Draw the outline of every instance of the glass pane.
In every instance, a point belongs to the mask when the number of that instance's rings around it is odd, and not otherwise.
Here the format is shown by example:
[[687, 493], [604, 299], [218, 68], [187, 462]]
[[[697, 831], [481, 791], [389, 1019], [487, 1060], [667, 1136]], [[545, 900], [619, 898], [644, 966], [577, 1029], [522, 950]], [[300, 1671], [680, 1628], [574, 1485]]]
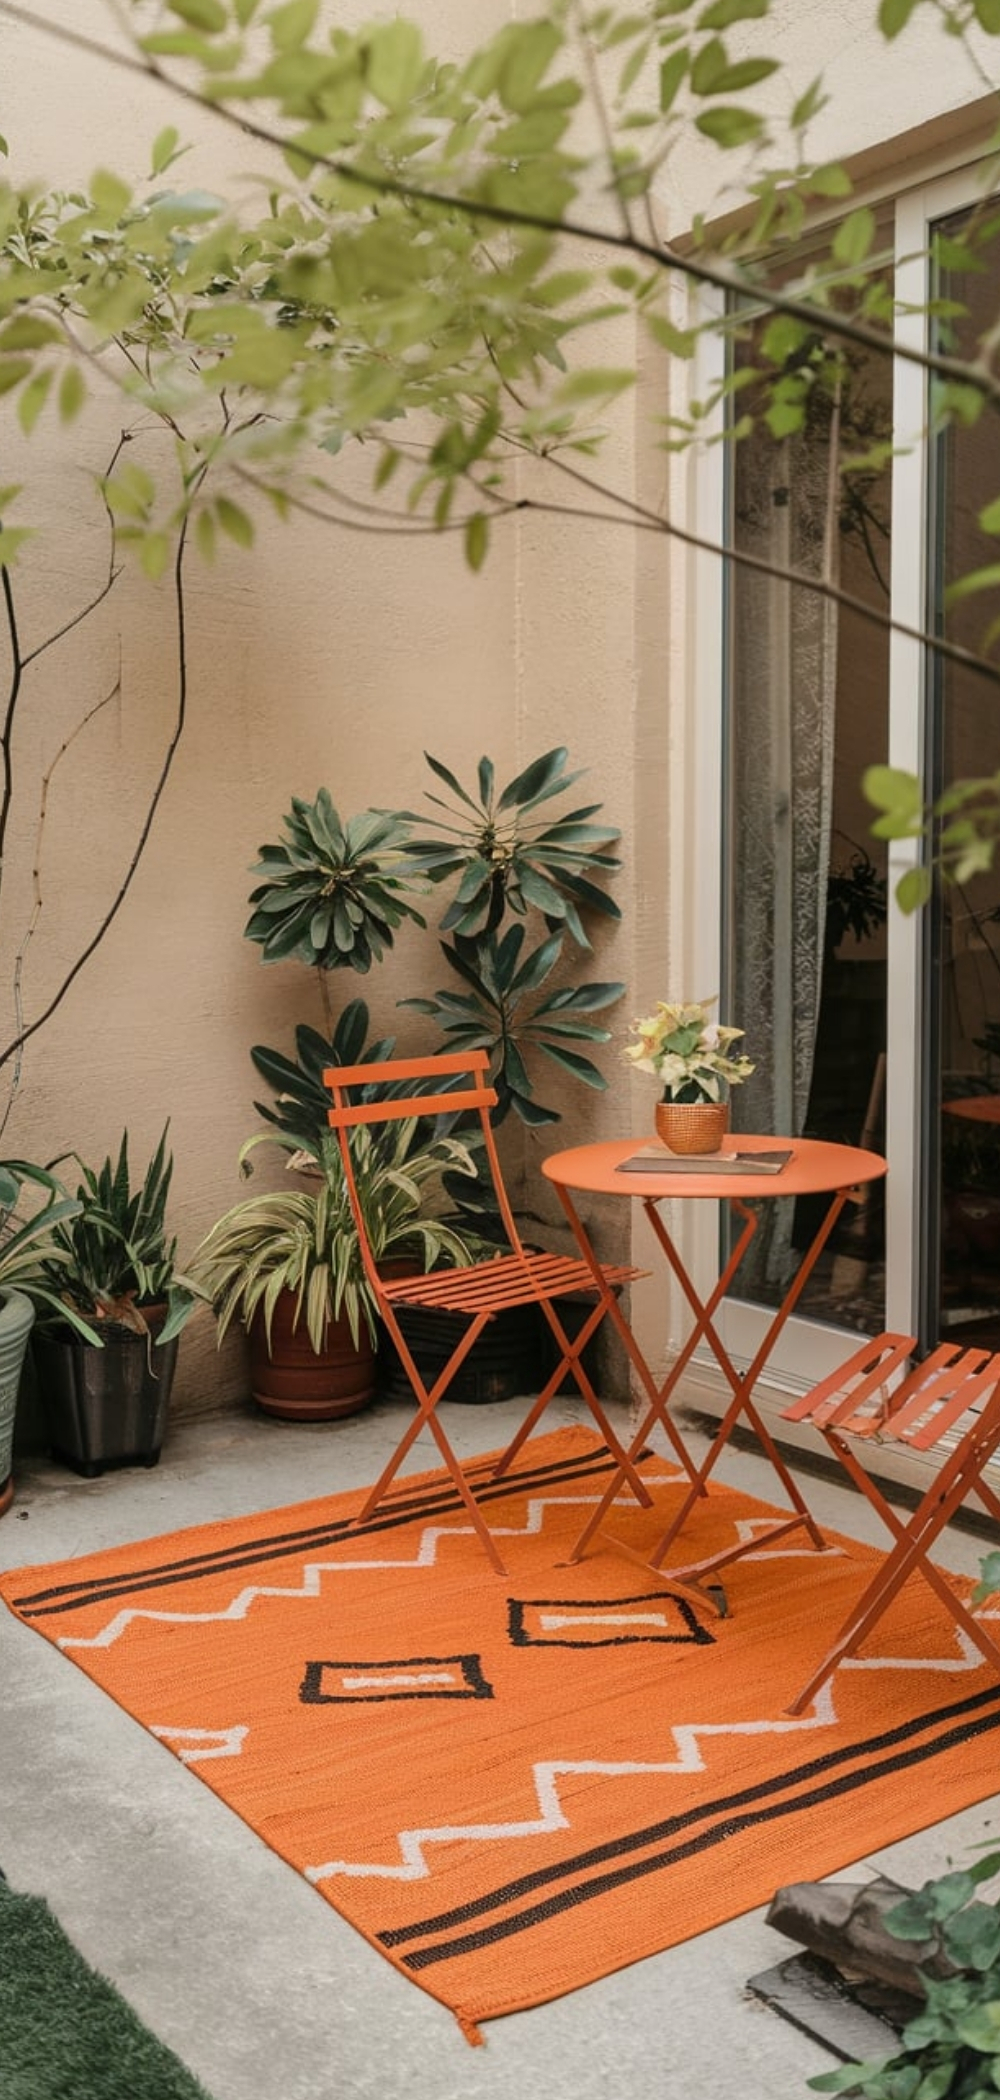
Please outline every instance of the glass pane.
[[[889, 610], [889, 467], [844, 471], [844, 464], [891, 434], [891, 364], [886, 358], [852, 350], [849, 367], [833, 391], [816, 378], [803, 431], [781, 441], [756, 431], [733, 446], [730, 539], [735, 550], [775, 568], [827, 580], [840, 596], [823, 595], [735, 563], [731, 570], [728, 629], [729, 656], [725, 1019], [743, 1027], [758, 1070], [732, 1097], [732, 1124], [747, 1131], [813, 1136], [883, 1149], [884, 1135], [886, 978], [886, 867], [884, 850], [868, 837], [870, 813], [859, 788], [863, 769], [887, 751], [888, 639], [883, 623], [864, 616]], [[798, 1308], [812, 1318], [873, 1332], [884, 1324], [884, 1212], [879, 1186], [857, 1211], [848, 1209], [808, 1285]], [[775, 1307], [827, 1207], [824, 1197], [760, 1205], [757, 1238], [731, 1295]], [[752, 366], [757, 330], [751, 327], [737, 352], [738, 363]]]
[[[931, 1236], [924, 1263], [929, 1279], [928, 1339], [967, 1339], [1000, 1348], [1000, 865], [965, 887], [942, 889], [933, 912], [929, 1067], [934, 1108], [928, 1150]], [[978, 513], [1000, 494], [1000, 430], [994, 413], [986, 408], [975, 425], [951, 427], [940, 439], [936, 463], [937, 562], [936, 599], [940, 606], [948, 581], [1000, 559], [997, 538], [982, 534]], [[994, 773], [1000, 766], [1000, 693], [996, 684], [964, 667], [942, 662], [935, 678], [939, 728], [932, 764], [937, 783]], [[968, 316], [942, 327], [943, 347], [969, 356], [995, 317], [1000, 238], [996, 233], [980, 250], [978, 268], [951, 267], [939, 290], [968, 307]], [[943, 623], [948, 638], [1000, 663], [1000, 650], [990, 631], [997, 618], [998, 595], [995, 586], [953, 606]], [[938, 231], [959, 244], [970, 225], [969, 214], [946, 220]]]

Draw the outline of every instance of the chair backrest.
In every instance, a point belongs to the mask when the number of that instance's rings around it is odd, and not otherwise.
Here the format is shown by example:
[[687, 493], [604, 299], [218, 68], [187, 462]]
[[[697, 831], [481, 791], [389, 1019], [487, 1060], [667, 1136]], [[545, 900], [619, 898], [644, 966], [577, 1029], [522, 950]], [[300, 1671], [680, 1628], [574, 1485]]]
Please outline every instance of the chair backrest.
[[[504, 1184], [490, 1116], [498, 1096], [487, 1078], [488, 1058], [486, 1051], [471, 1051], [332, 1067], [324, 1071], [323, 1080], [332, 1093], [333, 1105], [328, 1112], [330, 1125], [336, 1131], [365, 1270], [378, 1296], [380, 1281], [369, 1243], [349, 1142], [350, 1129], [417, 1117], [428, 1118], [454, 1114], [473, 1115], [478, 1119], [500, 1215], [512, 1249], [520, 1254], [521, 1244]], [[406, 1083], [417, 1079], [446, 1083], [430, 1091], [408, 1092]], [[371, 1098], [371, 1089], [393, 1088], [393, 1092]]]

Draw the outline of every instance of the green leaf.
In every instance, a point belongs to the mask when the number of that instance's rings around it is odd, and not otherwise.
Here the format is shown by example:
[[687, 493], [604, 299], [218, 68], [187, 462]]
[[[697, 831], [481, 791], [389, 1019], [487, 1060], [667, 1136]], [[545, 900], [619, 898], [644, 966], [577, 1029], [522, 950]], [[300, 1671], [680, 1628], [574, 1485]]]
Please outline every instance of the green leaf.
[[867, 768], [862, 775], [862, 789], [866, 798], [874, 807], [894, 816], [919, 820], [923, 806], [923, 797], [919, 777], [914, 773], [886, 765], [877, 764]]
[[874, 213], [869, 207], [863, 206], [851, 213], [836, 229], [832, 244], [832, 254], [837, 263], [851, 267], [855, 267], [864, 261], [870, 252], [876, 234], [876, 221]]
[[819, 166], [811, 171], [808, 181], [808, 186], [815, 194], [834, 198], [848, 196], [852, 191], [851, 180], [845, 169], [835, 162]]
[[367, 52], [366, 79], [371, 92], [388, 110], [404, 110], [419, 88], [424, 65], [423, 43], [420, 31], [413, 23], [399, 18], [372, 31]]
[[484, 564], [488, 550], [489, 530], [489, 520], [483, 512], [476, 512], [467, 520], [464, 537], [466, 562], [474, 572], [478, 572]]
[[27, 435], [32, 431], [45, 404], [54, 379], [54, 371], [50, 369], [38, 371], [22, 390], [17, 403], [17, 414], [19, 423]]
[[592, 368], [571, 373], [562, 383], [558, 390], [559, 401], [568, 402], [597, 398], [608, 398], [620, 393], [637, 383], [634, 369]]
[[189, 25], [210, 34], [222, 32], [228, 27], [227, 11], [221, 0], [167, 0], [168, 11]]
[[169, 535], [164, 532], [158, 531], [143, 535], [139, 547], [139, 554], [141, 566], [145, 574], [152, 580], [158, 580], [164, 573], [169, 563], [171, 551], [171, 543]]
[[154, 176], [164, 172], [176, 157], [179, 144], [179, 134], [175, 127], [167, 126], [158, 133], [153, 143], [151, 155], [151, 171]]
[[769, 12], [770, 0], [712, 0], [712, 4], [697, 18], [696, 27], [701, 30], [723, 29], [738, 21], [764, 18]]
[[74, 420], [82, 408], [86, 399], [87, 389], [81, 372], [77, 364], [70, 364], [64, 372], [58, 390], [58, 411], [61, 421], [68, 423]]
[[219, 526], [237, 545], [248, 549], [254, 545], [254, 529], [252, 521], [245, 511], [225, 496], [221, 496], [216, 500], [215, 511]]
[[15, 557], [22, 544], [32, 536], [32, 528], [19, 527], [0, 528], [0, 568], [8, 566]]
[[932, 892], [932, 880], [931, 871], [927, 868], [922, 866], [908, 870], [900, 879], [895, 892], [897, 903], [902, 912], [907, 915], [922, 907], [928, 902]]
[[[794, 103], [790, 118], [791, 128], [795, 131], [803, 131], [816, 115], [827, 105], [830, 97], [824, 92], [821, 75], [817, 77]], [[811, 178], [810, 186], [816, 188], [815, 175]]]
[[966, 574], [947, 587], [945, 594], [945, 603], [951, 606], [987, 588], [991, 588], [1000, 582], [1000, 564], [991, 564]]
[[991, 535], [1000, 534], [1000, 496], [982, 508], [978, 514], [978, 522], [980, 529]]
[[878, 15], [878, 27], [886, 40], [892, 40], [906, 27], [917, 6], [921, 4], [921, 0], [880, 0]]
[[501, 100], [505, 108], [515, 114], [523, 113], [531, 107], [544, 75], [562, 44], [561, 34], [552, 23], [541, 20], [518, 27], [511, 33], [497, 84]]
[[648, 311], [643, 317], [646, 326], [653, 339], [674, 356], [687, 361], [692, 358], [697, 347], [697, 332], [680, 329], [663, 314]]
[[32, 371], [31, 359], [24, 357], [0, 358], [0, 395], [12, 390]]
[[299, 48], [307, 41], [312, 32], [318, 14], [318, 0], [287, 0], [287, 4], [278, 7], [266, 18], [275, 51], [285, 52]]
[[979, 25], [988, 35], [1000, 35], [1000, 0], [972, 0], [974, 14]]
[[686, 49], [680, 48], [661, 63], [659, 75], [659, 106], [661, 113], [667, 114], [672, 106], [678, 92], [688, 71], [689, 57]]
[[994, 2001], [973, 2007], [955, 2021], [955, 2031], [958, 2037], [966, 2046], [986, 2055], [1000, 2055], [1000, 2002]]
[[700, 114], [696, 119], [696, 128], [721, 148], [726, 150], [755, 142], [761, 135], [764, 128], [759, 116], [732, 105], [727, 105]]
[[22, 312], [12, 317], [0, 330], [0, 353], [30, 350], [64, 340], [62, 333], [55, 324], [33, 314]]
[[94, 205], [102, 217], [116, 222], [128, 208], [131, 201], [131, 190], [120, 178], [106, 170], [97, 170], [91, 180], [90, 190]]

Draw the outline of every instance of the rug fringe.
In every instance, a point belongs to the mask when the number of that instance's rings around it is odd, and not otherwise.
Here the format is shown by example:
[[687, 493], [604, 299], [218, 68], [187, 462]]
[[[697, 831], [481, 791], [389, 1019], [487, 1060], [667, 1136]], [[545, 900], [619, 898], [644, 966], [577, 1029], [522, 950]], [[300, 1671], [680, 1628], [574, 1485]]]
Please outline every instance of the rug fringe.
[[485, 2037], [476, 2021], [471, 2017], [456, 2009], [455, 2017], [467, 2042], [472, 2046], [485, 2046]]

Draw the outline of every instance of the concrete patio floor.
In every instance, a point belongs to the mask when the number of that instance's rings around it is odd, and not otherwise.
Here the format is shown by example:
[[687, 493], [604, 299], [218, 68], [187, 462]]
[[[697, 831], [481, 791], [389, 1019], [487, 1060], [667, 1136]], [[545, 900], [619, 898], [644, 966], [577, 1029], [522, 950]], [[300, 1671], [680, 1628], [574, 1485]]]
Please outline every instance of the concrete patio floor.
[[[78, 1671], [0, 1608], [0, 1863], [14, 1889], [45, 1896], [83, 1954], [118, 1986], [149, 2026], [185, 2060], [217, 2100], [355, 2100], [355, 2096], [421, 2096], [421, 2100], [607, 2100], [714, 2100], [731, 2092], [761, 2100], [803, 2100], [809, 2075], [834, 2066], [831, 2054], [746, 1993], [746, 1979], [796, 1951], [754, 1912], [545, 2006], [486, 2025], [486, 2047], [471, 2049], [447, 2010], [402, 1977], [180, 1763]], [[247, 1411], [180, 1421], [171, 1428], [160, 1466], [85, 1481], [42, 1460], [18, 1462], [16, 1502], [0, 1524], [0, 1567], [64, 1558], [224, 1516], [269, 1509], [370, 1481], [399, 1435], [399, 1407], [381, 1403], [346, 1422], [306, 1427], [278, 1424]], [[1000, 1839], [1000, 1797], [868, 1857], [861, 1873], [883, 1871], [911, 1886], [969, 1859], [973, 1847]], [[512, 1433], [523, 1407], [517, 1403], [447, 1409], [448, 1432], [463, 1455], [499, 1445]], [[810, 1482], [809, 1501], [822, 1522], [883, 1544], [876, 1520], [855, 1494], [819, 1478]], [[772, 1501], [773, 1476], [757, 1456], [732, 1451], [718, 1475]], [[985, 1548], [976, 1536], [952, 1530], [944, 1558], [954, 1568], [974, 1572]], [[582, 1419], [573, 1400], [553, 1404], [542, 1430]], [[777, 1849], [775, 1886], [787, 1878]]]

